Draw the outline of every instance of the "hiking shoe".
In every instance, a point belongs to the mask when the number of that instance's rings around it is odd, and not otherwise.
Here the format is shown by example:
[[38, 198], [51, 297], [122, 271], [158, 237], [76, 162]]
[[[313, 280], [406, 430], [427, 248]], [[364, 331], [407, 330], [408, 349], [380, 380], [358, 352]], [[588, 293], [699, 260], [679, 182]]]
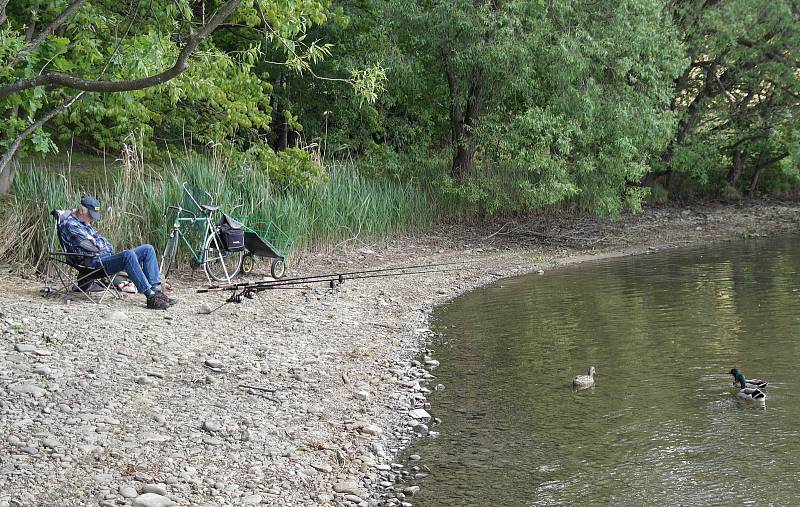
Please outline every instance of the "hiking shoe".
[[170, 306], [163, 298], [158, 297], [158, 293], [157, 293], [147, 298], [146, 306], [148, 309], [165, 310]]
[[177, 301], [179, 300], [170, 297], [165, 294], [162, 292], [156, 292], [155, 296], [163, 300], [170, 306], [172, 306], [179, 302]]

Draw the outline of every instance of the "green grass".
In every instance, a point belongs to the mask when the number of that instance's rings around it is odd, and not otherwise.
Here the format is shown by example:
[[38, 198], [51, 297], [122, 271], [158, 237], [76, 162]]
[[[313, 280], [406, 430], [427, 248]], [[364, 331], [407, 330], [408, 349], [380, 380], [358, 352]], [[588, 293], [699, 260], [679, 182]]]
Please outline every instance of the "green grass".
[[0, 259], [38, 268], [50, 246], [52, 227], [51, 209], [73, 209], [85, 192], [98, 197], [104, 209], [103, 217], [96, 225], [112, 242], [118, 250], [149, 242], [161, 251], [168, 223], [163, 215], [166, 205], [186, 205], [180, 184], [185, 181], [212, 194], [222, 210], [241, 219], [246, 224], [271, 221], [294, 242], [294, 252], [328, 250], [343, 242], [354, 239], [365, 241], [426, 229], [436, 220], [435, 207], [426, 193], [412, 185], [363, 177], [351, 166], [328, 167], [329, 181], [316, 188], [304, 191], [276, 191], [265, 174], [245, 164], [231, 167], [225, 159], [191, 155], [155, 169], [132, 161], [91, 169], [70, 169], [54, 164], [38, 165], [31, 161], [21, 164], [16, 175], [12, 195], [5, 196], [0, 227]]

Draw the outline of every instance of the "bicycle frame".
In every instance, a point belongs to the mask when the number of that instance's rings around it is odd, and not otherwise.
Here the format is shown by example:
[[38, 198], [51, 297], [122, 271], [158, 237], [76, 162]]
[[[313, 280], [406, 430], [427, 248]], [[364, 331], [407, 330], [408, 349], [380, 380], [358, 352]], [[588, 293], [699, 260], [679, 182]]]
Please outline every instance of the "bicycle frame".
[[[203, 248], [210, 234], [214, 233], [212, 222], [210, 216], [200, 217], [180, 217], [180, 211], [174, 222], [171, 234], [177, 233], [180, 241], [188, 250], [195, 264], [201, 265], [203, 261]], [[189, 241], [181, 230], [180, 226], [181, 222], [188, 223], [193, 226], [198, 222], [205, 222], [205, 226], [202, 237], [196, 250]]]
[[[168, 235], [160, 265], [160, 269], [164, 277], [168, 276], [169, 270], [177, 254], [177, 249], [181, 243], [190, 253], [194, 266], [201, 266], [210, 280], [229, 280], [240, 271], [242, 263], [242, 256], [240, 252], [238, 263], [233, 269], [229, 269], [225, 262], [224, 257], [228, 254], [222, 254], [223, 246], [217, 234], [217, 227], [212, 219], [215, 210], [204, 210], [204, 214], [199, 217], [194, 213], [179, 206], [168, 206], [165, 212], [165, 218], [169, 210], [176, 210], [176, 215]], [[182, 230], [181, 224], [187, 224], [191, 227], [198, 225], [203, 226], [202, 237], [196, 249]], [[219, 276], [212, 274], [209, 270], [209, 263], [220, 262], [223, 272]], [[174, 240], [175, 245], [165, 269], [165, 263], [168, 253], [167, 249]], [[212, 249], [219, 253], [218, 257], [209, 258], [208, 253]]]

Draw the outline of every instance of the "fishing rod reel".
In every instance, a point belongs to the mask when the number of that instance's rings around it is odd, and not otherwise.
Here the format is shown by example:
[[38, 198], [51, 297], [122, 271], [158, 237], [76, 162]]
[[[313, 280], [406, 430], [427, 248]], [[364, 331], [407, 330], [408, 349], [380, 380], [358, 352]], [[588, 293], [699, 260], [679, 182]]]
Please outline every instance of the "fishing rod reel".
[[245, 298], [248, 299], [254, 299], [257, 291], [250, 289], [244, 289], [243, 291], [237, 292], [232, 293], [230, 297], [226, 299], [226, 303], [236, 303], [238, 304], [243, 302]]

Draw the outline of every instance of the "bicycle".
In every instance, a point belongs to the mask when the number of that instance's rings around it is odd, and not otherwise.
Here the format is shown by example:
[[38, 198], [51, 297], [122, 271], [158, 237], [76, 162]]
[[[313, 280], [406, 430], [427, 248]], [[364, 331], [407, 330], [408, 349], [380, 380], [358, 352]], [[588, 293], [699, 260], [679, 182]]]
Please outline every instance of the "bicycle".
[[[176, 264], [178, 246], [181, 242], [189, 250], [193, 264], [197, 267], [202, 266], [208, 279], [223, 282], [229, 282], [241, 271], [244, 255], [244, 251], [230, 252], [225, 248], [218, 233], [218, 227], [212, 217], [220, 208], [219, 206], [197, 203], [184, 183], [183, 188], [187, 195], [201, 212], [202, 216], [180, 206], [169, 206], [164, 210], [165, 220], [170, 210], [175, 210], [176, 214], [164, 248], [160, 265], [162, 280], [166, 280], [170, 272]], [[184, 223], [194, 228], [199, 225], [202, 227], [202, 237], [196, 250], [192, 245], [181, 228]]]

